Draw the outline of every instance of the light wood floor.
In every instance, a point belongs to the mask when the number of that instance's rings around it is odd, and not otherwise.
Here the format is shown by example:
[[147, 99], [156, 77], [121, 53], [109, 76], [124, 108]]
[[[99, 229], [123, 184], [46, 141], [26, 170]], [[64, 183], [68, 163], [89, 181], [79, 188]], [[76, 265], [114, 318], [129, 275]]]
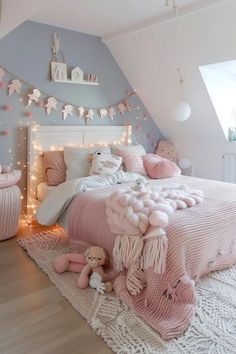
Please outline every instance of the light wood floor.
[[[94, 334], [83, 318], [73, 308], [66, 299], [64, 299], [48, 278], [16, 243], [16, 237], [10, 240], [0, 242], [0, 354], [94, 354], [107, 354], [112, 352], [98, 336]], [[33, 226], [21, 226], [20, 230], [17, 236], [29, 235], [46, 229], [33, 224]]]

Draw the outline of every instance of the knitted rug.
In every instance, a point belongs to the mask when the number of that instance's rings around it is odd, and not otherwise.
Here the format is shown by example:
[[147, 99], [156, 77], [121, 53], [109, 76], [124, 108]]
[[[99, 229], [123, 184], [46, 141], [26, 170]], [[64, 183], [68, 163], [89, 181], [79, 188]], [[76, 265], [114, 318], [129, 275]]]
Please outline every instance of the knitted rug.
[[106, 343], [115, 353], [122, 354], [176, 354], [180, 353], [199, 354], [220, 354], [233, 353], [236, 347], [236, 267], [223, 271], [215, 272], [200, 280], [197, 285], [198, 311], [190, 326], [183, 335], [178, 338], [166, 342], [129, 308], [113, 294], [100, 295], [94, 290], [89, 288], [84, 290], [77, 288], [77, 274], [69, 272], [58, 275], [53, 268], [53, 261], [60, 254], [71, 251], [67, 236], [62, 229], [56, 229], [18, 240], [19, 245], [23, 247], [39, 266], [49, 277], [60, 292], [87, 321], [94, 331], [103, 338]]

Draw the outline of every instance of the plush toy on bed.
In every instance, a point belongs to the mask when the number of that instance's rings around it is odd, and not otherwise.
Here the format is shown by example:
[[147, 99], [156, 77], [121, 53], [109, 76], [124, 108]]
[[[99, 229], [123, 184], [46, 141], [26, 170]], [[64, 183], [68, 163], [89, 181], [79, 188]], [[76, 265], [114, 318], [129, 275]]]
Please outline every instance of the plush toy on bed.
[[89, 287], [96, 289], [98, 293], [111, 292], [113, 288], [112, 283], [108, 281], [111, 277], [111, 275], [106, 274], [102, 266], [108, 262], [108, 258], [104, 249], [100, 247], [94, 246], [86, 249], [85, 255], [81, 254], [65, 254], [61, 255], [55, 260], [54, 264], [54, 268], [58, 273], [62, 273], [67, 270], [75, 272], [81, 272], [78, 281], [78, 286], [83, 289]]

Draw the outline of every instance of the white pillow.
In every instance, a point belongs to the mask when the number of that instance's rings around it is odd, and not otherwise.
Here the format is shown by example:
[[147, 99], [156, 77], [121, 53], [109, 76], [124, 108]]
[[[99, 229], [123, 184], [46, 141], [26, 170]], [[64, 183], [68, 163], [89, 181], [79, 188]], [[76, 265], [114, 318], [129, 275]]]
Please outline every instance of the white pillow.
[[96, 175], [113, 174], [113, 173], [118, 171], [122, 163], [122, 158], [117, 156], [118, 155], [114, 155], [107, 153], [100, 153], [102, 154], [98, 154], [94, 155], [89, 173], [91, 175]]
[[137, 144], [139, 145], [111, 145], [111, 149], [113, 154], [115, 154], [119, 156], [119, 151], [125, 151], [138, 154], [138, 155], [142, 156], [146, 155], [146, 152], [144, 148], [141, 144]]
[[69, 180], [77, 178], [86, 177], [89, 175], [89, 171], [91, 165], [89, 161], [89, 155], [95, 153], [93, 152], [99, 151], [103, 152], [110, 153], [110, 147], [101, 147], [85, 148], [73, 147], [65, 146], [64, 149], [64, 158], [67, 169], [66, 172], [66, 180]]

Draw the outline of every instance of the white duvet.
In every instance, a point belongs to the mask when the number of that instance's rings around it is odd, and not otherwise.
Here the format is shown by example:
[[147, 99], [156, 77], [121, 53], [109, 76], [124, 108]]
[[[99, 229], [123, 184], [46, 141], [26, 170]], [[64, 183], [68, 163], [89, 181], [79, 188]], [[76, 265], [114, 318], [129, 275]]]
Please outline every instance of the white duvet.
[[45, 200], [41, 203], [36, 212], [36, 218], [38, 222], [42, 225], [50, 226], [55, 224], [59, 218], [69, 205], [73, 198], [79, 193], [87, 191], [106, 187], [117, 184], [127, 183], [141, 179], [145, 179], [141, 175], [134, 173], [119, 171], [111, 175], [98, 176], [98, 175], [80, 178], [67, 181], [58, 186], [56, 190], [51, 192]]

